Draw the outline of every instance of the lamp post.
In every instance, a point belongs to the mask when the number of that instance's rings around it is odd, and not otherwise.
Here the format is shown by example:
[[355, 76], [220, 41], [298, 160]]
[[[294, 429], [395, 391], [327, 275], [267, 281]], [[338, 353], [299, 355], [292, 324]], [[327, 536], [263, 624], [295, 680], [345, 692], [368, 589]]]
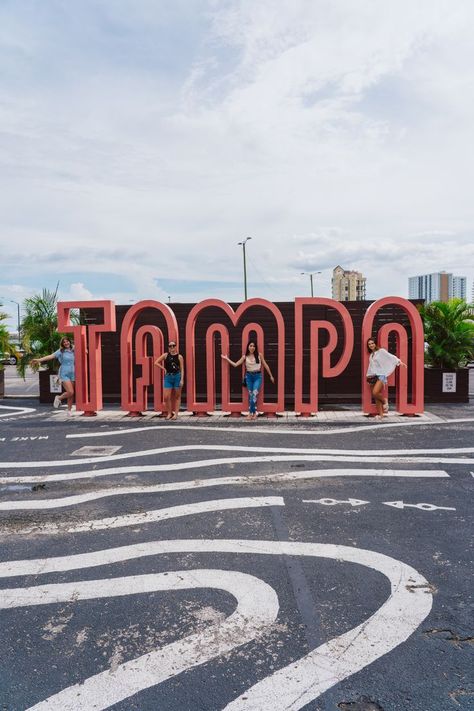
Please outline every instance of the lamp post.
[[252, 239], [251, 237], [247, 237], [243, 240], [244, 241], [237, 243], [243, 247], [243, 259], [244, 281], [244, 290], [245, 302], [247, 299], [247, 282], [246, 261], [246, 249], [245, 245], [248, 240]]
[[18, 338], [19, 346], [21, 346], [21, 334], [20, 336], [21, 328], [21, 324], [20, 307], [20, 303], [8, 298], [2, 297], [0, 297], [4, 300], [8, 301], [17, 305], [17, 320]]
[[314, 297], [313, 280], [313, 276], [317, 274], [321, 274], [323, 272], [319, 271], [315, 271], [317, 272], [309, 273], [305, 272], [301, 272], [301, 275], [309, 275], [310, 277], [311, 297]]

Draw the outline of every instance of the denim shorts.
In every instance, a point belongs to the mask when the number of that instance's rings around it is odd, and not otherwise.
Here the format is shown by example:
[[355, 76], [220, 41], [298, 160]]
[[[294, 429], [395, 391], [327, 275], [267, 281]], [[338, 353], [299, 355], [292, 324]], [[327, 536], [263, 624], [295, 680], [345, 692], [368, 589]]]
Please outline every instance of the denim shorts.
[[62, 381], [70, 381], [74, 382], [75, 380], [75, 374], [74, 369], [61, 367], [59, 373], [59, 379]]
[[179, 371], [176, 373], [166, 373], [164, 377], [164, 388], [169, 389], [178, 389], [181, 385], [181, 372]]
[[377, 374], [376, 376], [378, 380], [379, 380], [385, 385], [387, 385], [387, 376], [383, 375], [381, 375]]

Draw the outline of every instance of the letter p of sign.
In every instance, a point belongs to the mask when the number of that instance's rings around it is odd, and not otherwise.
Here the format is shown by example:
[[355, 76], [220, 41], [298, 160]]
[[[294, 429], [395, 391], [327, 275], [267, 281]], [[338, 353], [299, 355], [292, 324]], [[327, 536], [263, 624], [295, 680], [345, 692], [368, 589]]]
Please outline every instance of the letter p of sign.
[[[352, 320], [348, 311], [342, 304], [331, 299], [321, 298], [304, 298], [296, 297], [295, 302], [295, 411], [305, 415], [318, 411], [319, 387], [319, 378], [320, 370], [323, 378], [339, 376], [346, 368], [352, 355], [354, 342], [354, 333]], [[304, 307], [317, 309], [320, 313], [322, 308], [335, 310], [342, 320], [343, 344], [337, 363], [331, 365], [331, 356], [338, 346], [338, 333], [334, 324], [326, 319], [310, 320], [309, 327], [309, 357], [310, 361], [309, 374], [309, 402], [303, 402], [303, 359], [305, 350], [303, 313]], [[320, 345], [320, 330], [328, 332], [328, 343], [324, 346]], [[320, 368], [320, 358], [323, 366]]]
[[[101, 333], [116, 331], [115, 306], [114, 301], [104, 300], [82, 301], [58, 302], [58, 330], [62, 332], [73, 333], [75, 353], [76, 401], [77, 410], [81, 410], [88, 414], [94, 414], [98, 410], [102, 409], [102, 382]], [[90, 325], [76, 325], [71, 323], [71, 310], [82, 310], [85, 309], [103, 310], [103, 323]]]

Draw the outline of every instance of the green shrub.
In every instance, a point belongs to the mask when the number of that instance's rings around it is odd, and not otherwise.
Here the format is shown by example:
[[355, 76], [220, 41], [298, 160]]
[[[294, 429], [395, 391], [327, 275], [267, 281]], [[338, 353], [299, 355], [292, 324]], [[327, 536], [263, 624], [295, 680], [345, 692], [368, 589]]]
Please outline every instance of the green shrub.
[[427, 345], [425, 353], [425, 361], [427, 365], [447, 369], [454, 369], [466, 366], [469, 362], [474, 360], [474, 333], [473, 306], [468, 304], [464, 300], [456, 298], [446, 302], [433, 302], [420, 308], [420, 312], [424, 325], [425, 341]]

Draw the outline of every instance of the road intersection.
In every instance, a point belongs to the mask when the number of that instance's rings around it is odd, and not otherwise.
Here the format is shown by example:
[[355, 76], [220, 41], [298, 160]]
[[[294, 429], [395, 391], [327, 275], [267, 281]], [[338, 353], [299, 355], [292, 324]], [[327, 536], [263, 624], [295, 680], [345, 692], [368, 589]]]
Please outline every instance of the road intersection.
[[0, 604], [4, 653], [0, 709], [88, 709], [193, 711], [265, 709], [444, 711], [469, 708], [474, 699], [469, 682], [472, 647], [469, 602], [470, 587], [469, 497], [474, 481], [474, 417], [445, 422], [320, 425], [308, 423], [183, 422], [104, 420], [52, 420], [46, 412], [4, 411], [0, 426], [0, 528], [2, 540]]

